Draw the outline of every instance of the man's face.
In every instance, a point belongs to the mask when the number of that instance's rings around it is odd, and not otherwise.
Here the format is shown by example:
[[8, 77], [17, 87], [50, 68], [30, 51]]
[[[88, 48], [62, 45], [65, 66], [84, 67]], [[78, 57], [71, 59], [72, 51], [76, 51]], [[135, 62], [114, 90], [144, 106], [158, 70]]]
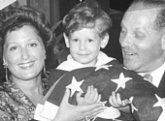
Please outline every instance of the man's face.
[[159, 10], [155, 8], [153, 8], [155, 9], [142, 7], [143, 6], [137, 4], [128, 9], [128, 10], [125, 14], [121, 23], [121, 27], [120, 38], [119, 40], [122, 48], [123, 60], [124, 66], [128, 68], [129, 70], [133, 70], [137, 72], [148, 72], [152, 71], [160, 66], [164, 61], [164, 52], [162, 48], [162, 36], [163, 36], [162, 32], [155, 29], [155, 21], [157, 14]]

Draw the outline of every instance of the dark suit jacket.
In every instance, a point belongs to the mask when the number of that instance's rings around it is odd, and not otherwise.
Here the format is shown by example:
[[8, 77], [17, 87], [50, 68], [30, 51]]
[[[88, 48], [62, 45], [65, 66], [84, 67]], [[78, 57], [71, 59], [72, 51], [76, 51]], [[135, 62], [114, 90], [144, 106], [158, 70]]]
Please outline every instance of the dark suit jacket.
[[159, 85], [158, 89], [157, 90], [157, 94], [162, 98], [164, 98], [165, 96], [165, 72], [164, 72], [163, 76]]

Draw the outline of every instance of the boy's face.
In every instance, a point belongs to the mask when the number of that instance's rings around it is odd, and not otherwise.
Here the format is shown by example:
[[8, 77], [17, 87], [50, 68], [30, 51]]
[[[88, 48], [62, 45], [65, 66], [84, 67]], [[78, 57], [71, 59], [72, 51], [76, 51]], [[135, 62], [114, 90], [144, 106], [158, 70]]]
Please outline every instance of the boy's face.
[[84, 28], [83, 29], [75, 31], [76, 32], [71, 33], [69, 38], [65, 37], [66, 46], [69, 48], [70, 48], [70, 53], [75, 61], [80, 62], [78, 63], [85, 64], [87, 66], [93, 66], [95, 65], [97, 61], [97, 57], [99, 53], [100, 49], [100, 48], [104, 48], [106, 46], [109, 39], [109, 37], [107, 34], [106, 37], [102, 38], [99, 35], [95, 30], [96, 29]]

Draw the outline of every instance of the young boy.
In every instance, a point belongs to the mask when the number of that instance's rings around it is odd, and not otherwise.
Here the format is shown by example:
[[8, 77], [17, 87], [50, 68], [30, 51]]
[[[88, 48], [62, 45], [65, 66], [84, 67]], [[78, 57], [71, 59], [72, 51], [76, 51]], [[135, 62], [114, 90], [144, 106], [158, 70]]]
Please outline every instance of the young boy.
[[[101, 9], [101, 7], [96, 3], [92, 4], [84, 2], [83, 2], [79, 4], [78, 4], [73, 8], [69, 11], [69, 13], [65, 16], [63, 20], [64, 30], [64, 36], [66, 47], [70, 48], [70, 53], [67, 58], [67, 60], [61, 63], [57, 68], [57, 69], [66, 71], [70, 71], [86, 67], [98, 67], [106, 64], [116, 59], [109, 57], [103, 52], [99, 49], [104, 49], [108, 43], [109, 39], [109, 30], [112, 25], [112, 23], [111, 19], [107, 13]], [[118, 100], [115, 101], [115, 97], [119, 94], [116, 94], [116, 96], [113, 92], [112, 95], [110, 99], [111, 104], [114, 104], [111, 102], [115, 102], [117, 103], [119, 108], [122, 109], [120, 106], [122, 107], [125, 105], [120, 99], [118, 95]]]
[[108, 14], [101, 9], [96, 3], [90, 4], [85, 3], [87, 2], [83, 2], [79, 4], [78, 4], [72, 9], [69, 12], [64, 18], [63, 20], [64, 30], [64, 37], [66, 45], [70, 50], [70, 54], [68, 55], [67, 60], [61, 63], [57, 68], [57, 69], [69, 71], [76, 69], [78, 69], [84, 67], [95, 67], [103, 65], [115, 59], [113, 58], [108, 56], [99, 49], [104, 49], [108, 43], [109, 39], [109, 30], [112, 24], [112, 22]]

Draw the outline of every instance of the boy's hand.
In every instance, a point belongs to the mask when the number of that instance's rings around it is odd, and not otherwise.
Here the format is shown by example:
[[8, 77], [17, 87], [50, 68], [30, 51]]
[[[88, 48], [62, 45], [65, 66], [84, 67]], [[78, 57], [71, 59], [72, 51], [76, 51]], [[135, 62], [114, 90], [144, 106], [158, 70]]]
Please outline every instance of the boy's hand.
[[88, 118], [93, 117], [100, 113], [105, 109], [103, 103], [99, 103], [84, 105], [73, 105], [69, 104], [68, 99], [69, 101], [69, 97], [71, 93], [69, 89], [66, 89], [65, 95], [64, 96], [57, 113], [53, 121], [77, 121], [85, 119], [88, 117]]
[[130, 104], [129, 106], [130, 102], [128, 99], [122, 100], [121, 101], [121, 97], [119, 93], [113, 92], [112, 93], [112, 94], [109, 98], [109, 103], [114, 107], [125, 112], [130, 112]]
[[81, 93], [78, 93], [76, 96], [77, 101], [78, 105], [87, 105], [90, 104], [88, 105], [92, 104], [99, 103], [101, 99], [101, 95], [99, 95], [97, 89], [92, 86], [88, 86], [87, 92], [86, 93], [84, 97], [81, 97]]

